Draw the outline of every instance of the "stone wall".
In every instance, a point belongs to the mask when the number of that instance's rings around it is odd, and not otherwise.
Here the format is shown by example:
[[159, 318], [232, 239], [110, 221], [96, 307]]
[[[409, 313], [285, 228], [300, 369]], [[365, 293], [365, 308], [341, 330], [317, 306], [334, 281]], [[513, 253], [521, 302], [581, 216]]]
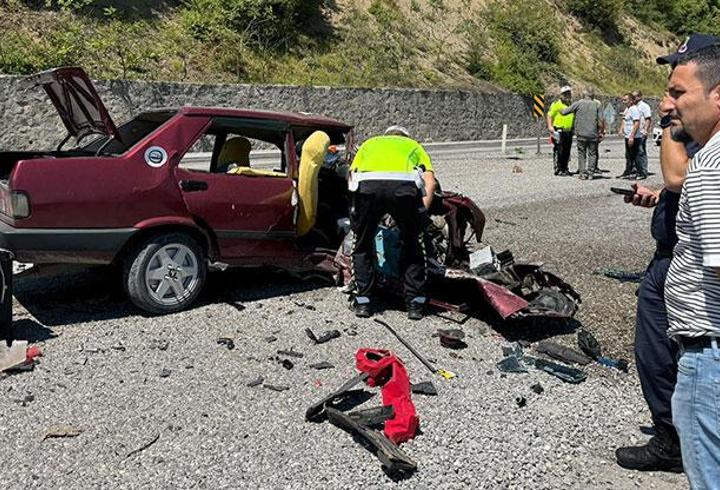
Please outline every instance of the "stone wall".
[[[529, 109], [529, 99], [507, 93], [493, 94], [467, 91], [398, 89], [365, 89], [283, 86], [237, 85], [212, 85], [112, 80], [97, 82], [97, 89], [117, 124], [145, 109], [186, 105], [235, 107], [312, 112], [326, 115], [353, 124], [360, 138], [376, 133], [393, 124], [401, 124], [409, 128], [418, 139], [425, 141], [440, 141], [492, 139], [501, 137], [503, 123], [508, 124], [508, 137], [531, 136], [535, 134], [536, 123]], [[0, 149], [49, 149], [65, 136], [65, 130], [41, 87], [24, 90], [18, 77], [0, 76], [0, 119], [2, 126], [0, 137]]]

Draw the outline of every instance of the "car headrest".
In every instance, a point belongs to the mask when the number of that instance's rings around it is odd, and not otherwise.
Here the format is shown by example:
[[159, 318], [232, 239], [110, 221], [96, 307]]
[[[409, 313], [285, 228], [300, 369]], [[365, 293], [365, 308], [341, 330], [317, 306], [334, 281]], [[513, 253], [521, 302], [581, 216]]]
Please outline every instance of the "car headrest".
[[250, 162], [249, 157], [251, 149], [251, 143], [247, 138], [238, 136], [229, 139], [224, 143], [218, 158], [218, 167], [221, 168], [227, 167], [229, 164], [234, 163], [238, 166], [245, 167], [250, 167]]

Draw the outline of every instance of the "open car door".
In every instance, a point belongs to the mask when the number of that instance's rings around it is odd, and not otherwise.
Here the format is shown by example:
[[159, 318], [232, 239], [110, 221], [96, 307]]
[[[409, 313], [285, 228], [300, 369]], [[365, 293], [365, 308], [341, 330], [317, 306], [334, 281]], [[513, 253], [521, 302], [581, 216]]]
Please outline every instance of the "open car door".
[[78, 141], [91, 134], [104, 135], [114, 139], [120, 140], [120, 135], [105, 106], [97, 93], [93, 84], [84, 70], [78, 67], [64, 67], [49, 70], [32, 75], [26, 78], [23, 83], [28, 87], [42, 86], [55, 107], [69, 133], [69, 137], [75, 137]]

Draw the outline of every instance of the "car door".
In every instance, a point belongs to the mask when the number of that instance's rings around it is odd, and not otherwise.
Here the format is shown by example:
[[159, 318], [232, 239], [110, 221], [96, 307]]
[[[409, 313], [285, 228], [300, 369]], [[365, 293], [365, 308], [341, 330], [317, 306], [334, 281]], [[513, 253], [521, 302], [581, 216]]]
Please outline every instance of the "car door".
[[185, 155], [175, 170], [175, 177], [189, 212], [212, 231], [217, 238], [221, 259], [238, 264], [257, 262], [257, 258], [289, 255], [295, 250], [295, 186], [288, 170], [289, 166], [284, 160], [292, 143], [289, 128], [281, 123], [235, 118], [216, 118], [203, 138], [219, 137], [229, 132], [240, 135], [250, 134], [259, 141], [271, 140], [278, 148], [283, 172], [266, 172], [271, 175], [244, 173], [232, 174], [212, 171], [218, 152], [196, 152], [199, 156]]

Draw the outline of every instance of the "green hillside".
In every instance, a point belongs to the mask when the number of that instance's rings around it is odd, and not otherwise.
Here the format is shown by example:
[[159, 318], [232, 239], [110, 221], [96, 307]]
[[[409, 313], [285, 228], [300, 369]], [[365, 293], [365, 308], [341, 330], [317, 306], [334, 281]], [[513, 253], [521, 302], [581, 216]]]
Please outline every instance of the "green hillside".
[[591, 85], [610, 95], [638, 86], [651, 94], [660, 94], [667, 71], [654, 66], [654, 57], [673, 49], [685, 31], [719, 29], [719, 0], [251, 0], [120, 1], [90, 0], [22, 1], [0, 1], [0, 73], [26, 74], [61, 65], [82, 65], [95, 78], [119, 78], [217, 83], [254, 83], [374, 87], [385, 86], [443, 88], [504, 89], [524, 93], [548, 90], [559, 84]]

